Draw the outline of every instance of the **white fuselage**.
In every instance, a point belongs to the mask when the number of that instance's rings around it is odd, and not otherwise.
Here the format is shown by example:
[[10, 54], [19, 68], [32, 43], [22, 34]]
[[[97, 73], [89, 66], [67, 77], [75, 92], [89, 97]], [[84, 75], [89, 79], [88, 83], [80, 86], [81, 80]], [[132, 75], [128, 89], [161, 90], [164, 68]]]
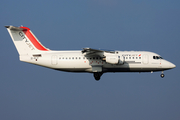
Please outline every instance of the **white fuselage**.
[[92, 57], [84, 55], [81, 51], [50, 51], [46, 52], [47, 51], [31, 55], [31, 58], [28, 54], [28, 56], [21, 56], [20, 59], [22, 61], [42, 66], [58, 70], [70, 72], [93, 72], [92, 70], [92, 66], [101, 66], [102, 68], [102, 72], [142, 72], [161, 71], [169, 69], [176, 66], [175, 65], [163, 59], [153, 59], [153, 56], [160, 56], [157, 54], [152, 52], [136, 51], [117, 51], [114, 53], [118, 55], [124, 57], [124, 63], [122, 64], [110, 64], [106, 62], [99, 57], [96, 57], [92, 56]]

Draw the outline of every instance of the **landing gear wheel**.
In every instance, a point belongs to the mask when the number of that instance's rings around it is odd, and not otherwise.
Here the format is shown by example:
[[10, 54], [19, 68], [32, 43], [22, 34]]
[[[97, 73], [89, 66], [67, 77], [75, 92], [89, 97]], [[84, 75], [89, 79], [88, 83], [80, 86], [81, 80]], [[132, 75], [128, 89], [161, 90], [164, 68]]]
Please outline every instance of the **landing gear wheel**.
[[95, 72], [94, 75], [95, 80], [98, 81], [99, 81], [103, 73], [97, 72]]
[[165, 75], [163, 74], [159, 75], [162, 77], [160, 78], [164, 78]]

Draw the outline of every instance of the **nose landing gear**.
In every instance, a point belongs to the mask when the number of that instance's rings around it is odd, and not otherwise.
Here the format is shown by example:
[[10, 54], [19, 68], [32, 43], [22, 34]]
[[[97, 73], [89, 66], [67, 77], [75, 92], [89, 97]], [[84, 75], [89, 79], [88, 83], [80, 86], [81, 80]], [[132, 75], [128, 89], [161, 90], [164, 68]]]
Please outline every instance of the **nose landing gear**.
[[160, 74], [161, 78], [164, 78], [165, 75], [163, 74], [163, 70], [161, 76]]
[[162, 77], [160, 78], [164, 78], [165, 75], [163, 74], [159, 75]]

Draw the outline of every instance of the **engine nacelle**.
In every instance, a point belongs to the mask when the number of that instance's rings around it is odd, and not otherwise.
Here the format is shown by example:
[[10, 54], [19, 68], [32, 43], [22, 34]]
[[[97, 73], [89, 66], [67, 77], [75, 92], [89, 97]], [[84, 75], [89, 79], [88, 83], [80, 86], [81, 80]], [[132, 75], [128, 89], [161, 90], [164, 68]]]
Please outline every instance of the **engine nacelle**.
[[124, 57], [123, 56], [113, 55], [108, 55], [108, 57], [107, 55], [105, 59], [104, 59], [107, 63], [114, 64], [124, 64]]
[[118, 64], [119, 60], [118, 56], [116, 55], [110, 55], [106, 56], [106, 62], [112, 64]]

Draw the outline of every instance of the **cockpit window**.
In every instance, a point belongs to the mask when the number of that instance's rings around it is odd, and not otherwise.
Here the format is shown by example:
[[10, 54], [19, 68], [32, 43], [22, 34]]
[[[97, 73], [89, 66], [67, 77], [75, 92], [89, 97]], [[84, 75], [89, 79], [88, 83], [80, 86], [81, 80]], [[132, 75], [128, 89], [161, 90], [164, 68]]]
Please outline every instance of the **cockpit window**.
[[153, 56], [153, 59], [164, 59], [160, 56]]
[[160, 55], [160, 59], [164, 59], [161, 57]]

